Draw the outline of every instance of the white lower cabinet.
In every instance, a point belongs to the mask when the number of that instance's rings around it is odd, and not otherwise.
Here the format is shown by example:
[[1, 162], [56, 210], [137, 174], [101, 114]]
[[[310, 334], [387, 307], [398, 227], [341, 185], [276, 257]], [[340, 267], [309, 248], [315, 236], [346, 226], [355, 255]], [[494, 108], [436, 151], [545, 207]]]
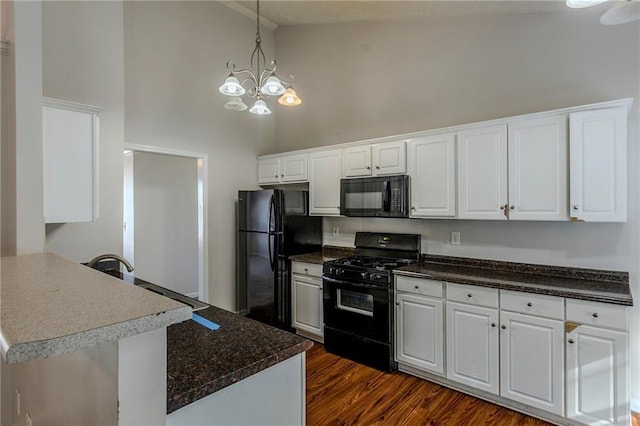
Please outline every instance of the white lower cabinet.
[[567, 301], [566, 350], [567, 390], [567, 417], [579, 422], [592, 425], [629, 425], [630, 421], [628, 352], [629, 342], [627, 329], [626, 307], [585, 302]]
[[292, 262], [292, 326], [301, 334], [319, 341], [323, 341], [323, 285], [321, 275], [321, 265], [310, 264], [299, 262]]
[[563, 321], [510, 312], [501, 311], [501, 326], [500, 347], [500, 395], [507, 398], [559, 415], [564, 415], [564, 356]]
[[454, 381], [494, 394], [499, 393], [498, 323], [498, 310], [484, 307], [470, 305], [447, 301], [446, 312], [447, 340], [447, 378]]
[[443, 301], [428, 297], [406, 294], [398, 294], [396, 305], [396, 355], [397, 361], [440, 375], [444, 374], [444, 368]]

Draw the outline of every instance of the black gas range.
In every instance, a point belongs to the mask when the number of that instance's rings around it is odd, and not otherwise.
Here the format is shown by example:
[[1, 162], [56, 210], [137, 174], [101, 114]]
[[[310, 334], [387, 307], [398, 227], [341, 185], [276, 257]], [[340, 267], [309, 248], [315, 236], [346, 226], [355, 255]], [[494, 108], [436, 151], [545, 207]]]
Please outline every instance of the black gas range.
[[325, 325], [324, 330], [324, 342], [327, 351], [373, 367], [385, 371], [393, 371], [398, 367], [394, 361], [393, 329], [393, 270], [420, 260], [421, 246], [421, 236], [416, 234], [390, 234], [358, 232], [355, 239], [355, 255], [328, 262], [323, 265], [323, 304]]

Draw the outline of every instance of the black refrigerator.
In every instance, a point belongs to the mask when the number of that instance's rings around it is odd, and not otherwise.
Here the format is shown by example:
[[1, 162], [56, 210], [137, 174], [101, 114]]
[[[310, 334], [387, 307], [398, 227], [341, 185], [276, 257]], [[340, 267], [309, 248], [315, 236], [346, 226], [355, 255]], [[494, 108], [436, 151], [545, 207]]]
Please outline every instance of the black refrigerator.
[[288, 256], [322, 250], [322, 218], [309, 216], [307, 191], [275, 190], [239, 191], [238, 198], [237, 267], [237, 308], [238, 312], [256, 320], [287, 330], [291, 330], [291, 300], [290, 263]]

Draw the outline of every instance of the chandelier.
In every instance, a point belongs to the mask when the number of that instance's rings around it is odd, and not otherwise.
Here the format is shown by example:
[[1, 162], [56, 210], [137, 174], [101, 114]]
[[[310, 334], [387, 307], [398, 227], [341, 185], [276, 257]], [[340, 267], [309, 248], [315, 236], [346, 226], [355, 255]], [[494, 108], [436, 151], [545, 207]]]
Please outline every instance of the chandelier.
[[302, 103], [292, 86], [293, 76], [289, 75], [287, 80], [283, 80], [276, 75], [276, 60], [271, 60], [270, 66], [266, 66], [266, 58], [261, 45], [259, 0], [256, 7], [257, 22], [256, 43], [250, 58], [251, 69], [236, 69], [236, 65], [230, 60], [226, 64], [229, 75], [219, 88], [219, 92], [230, 97], [229, 101], [224, 105], [225, 109], [236, 111], [243, 111], [248, 108], [241, 97], [247, 95], [256, 99], [254, 105], [248, 111], [252, 113], [261, 115], [272, 114], [265, 101], [272, 96], [280, 96], [277, 103], [287, 106], [296, 106]]

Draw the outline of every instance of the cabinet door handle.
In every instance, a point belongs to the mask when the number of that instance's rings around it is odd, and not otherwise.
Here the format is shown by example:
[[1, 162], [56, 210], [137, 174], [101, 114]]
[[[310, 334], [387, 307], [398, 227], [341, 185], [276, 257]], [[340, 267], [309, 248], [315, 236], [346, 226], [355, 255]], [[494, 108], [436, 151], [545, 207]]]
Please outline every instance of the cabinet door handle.
[[376, 166], [376, 170], [380, 170], [380, 166]]
[[504, 210], [505, 208], [505, 206], [501, 205], [500, 208], [500, 210]]
[[418, 290], [419, 289], [419, 285], [415, 285], [415, 289]]
[[319, 291], [322, 292], [323, 290], [322, 286], [321, 288], [320, 286]]
[[500, 327], [504, 330], [506, 330], [506, 327], [507, 326], [503, 325]]
[[413, 206], [412, 205], [411, 210], [416, 210], [416, 208], [417, 207]]
[[579, 206], [578, 204], [574, 204], [572, 208], [574, 209], [572, 210], [579, 210]]
[[278, 178], [278, 177], [277, 173], [274, 177], [277, 178]]
[[496, 323], [494, 322], [492, 322], [491, 325], [491, 327], [496, 327]]
[[573, 344], [574, 342], [574, 340], [570, 338], [569, 340], [568, 338], [568, 343]]
[[396, 304], [399, 308], [400, 305], [400, 302], [396, 302]]
[[599, 316], [600, 315], [596, 312], [595, 312], [591, 315], [595, 318], [598, 318]]
[[370, 166], [366, 166], [366, 169], [369, 170], [372, 168]]
[[306, 268], [304, 269], [305, 273], [309, 274], [308, 273], [308, 268]]
[[473, 294], [469, 293], [466, 295], [470, 298], [473, 296], [471, 295]]
[[285, 175], [283, 174], [279, 175], [282, 177], [280, 178], [284, 178]]
[[532, 307], [532, 303], [530, 302], [528, 302], [527, 305], [528, 307]]
[[514, 204], [513, 206], [512, 204], [510, 207], [511, 210], [514, 210], [515, 208]]

